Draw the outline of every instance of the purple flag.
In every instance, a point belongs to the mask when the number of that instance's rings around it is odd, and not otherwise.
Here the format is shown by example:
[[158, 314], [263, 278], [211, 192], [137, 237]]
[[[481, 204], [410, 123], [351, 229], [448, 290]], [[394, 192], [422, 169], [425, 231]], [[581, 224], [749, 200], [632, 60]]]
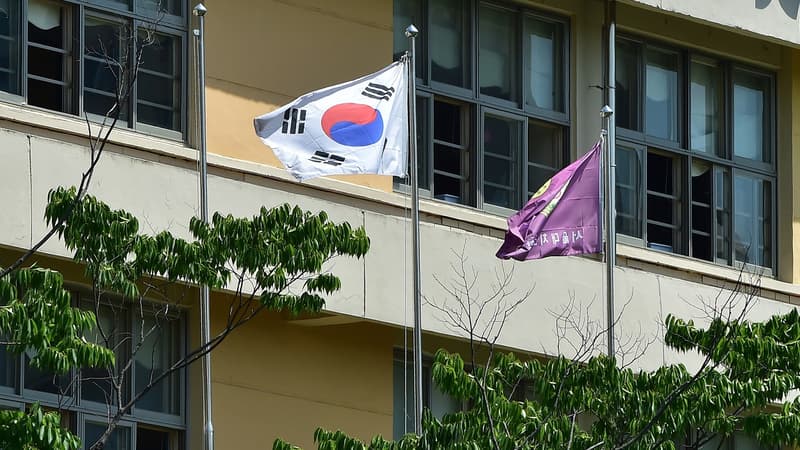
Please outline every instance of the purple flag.
[[521, 210], [508, 219], [508, 230], [503, 244], [495, 256], [502, 259], [528, 260], [548, 257], [601, 252], [600, 189], [600, 162], [601, 144], [599, 140], [588, 153], [556, 174], [542, 186], [538, 190]]

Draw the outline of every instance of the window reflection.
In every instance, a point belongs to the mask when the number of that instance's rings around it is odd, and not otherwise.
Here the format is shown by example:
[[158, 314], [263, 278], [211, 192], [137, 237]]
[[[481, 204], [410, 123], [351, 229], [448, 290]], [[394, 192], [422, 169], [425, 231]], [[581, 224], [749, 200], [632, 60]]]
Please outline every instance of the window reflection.
[[[419, 27], [423, 22], [420, 0], [395, 0], [394, 5], [393, 28], [393, 46], [394, 60], [398, 60], [409, 48], [409, 41], [405, 34], [405, 30], [409, 25], [414, 24]], [[415, 62], [416, 76], [425, 79], [423, 70], [425, 57], [423, 51], [425, 39], [425, 34], [421, 34], [416, 38], [415, 45], [415, 54], [416, 58]]]
[[564, 88], [560, 85], [564, 81], [562, 55], [563, 27], [562, 23], [549, 22], [532, 18], [526, 18], [527, 37], [526, 46], [528, 54], [526, 72], [529, 72], [529, 90], [526, 103], [538, 108], [564, 112], [563, 97]]
[[678, 59], [676, 53], [648, 48], [646, 52], [646, 77], [645, 132], [649, 135], [669, 140], [676, 141], [678, 137], [678, 100], [677, 96], [678, 90], [677, 71]]
[[768, 107], [766, 101], [766, 96], [769, 89], [769, 81], [767, 77], [742, 71], [735, 71], [733, 76], [734, 80], [733, 93], [733, 150], [735, 156], [757, 161], [770, 162], [768, 147], [766, 143], [768, 136], [764, 126], [768, 121]]
[[715, 171], [715, 211], [716, 243], [716, 261], [723, 264], [730, 264], [730, 244], [731, 240], [730, 231], [731, 204], [730, 195], [730, 172], [727, 168], [717, 167]]
[[157, 378], [168, 371], [172, 364], [177, 361], [180, 350], [180, 345], [178, 320], [167, 317], [162, 317], [147, 316], [141, 319], [142, 328], [141, 333], [145, 338], [134, 357], [135, 363], [135, 392], [143, 392], [149, 385], [153, 384], [149, 391], [136, 402], [136, 408], [171, 414], [178, 414], [180, 397], [179, 392], [180, 379], [177, 370], [158, 383], [153, 383]]
[[181, 0], [136, 0], [136, 5], [148, 10], [175, 15], [182, 15], [181, 6]]
[[479, 25], [480, 56], [479, 67], [480, 93], [506, 100], [516, 100], [516, 61], [515, 44], [516, 17], [512, 12], [482, 4], [480, 8]]
[[734, 175], [734, 251], [736, 261], [754, 265], [771, 267], [771, 184], [765, 180], [737, 171]]
[[[130, 321], [127, 311], [117, 306], [102, 304], [95, 308], [95, 301], [87, 298], [82, 304], [83, 308], [96, 313], [97, 327], [87, 334], [87, 338], [92, 342], [114, 350], [117, 361], [125, 361], [129, 358], [125, 343], [130, 341], [131, 335], [127, 325]], [[118, 366], [81, 369], [81, 398], [87, 400], [105, 404], [116, 404], [114, 385], [115, 377], [119, 382]], [[123, 401], [127, 401], [127, 395], [123, 395]]]
[[430, 0], [430, 19], [431, 23], [430, 38], [431, 77], [433, 81], [445, 83], [455, 86], [464, 87], [468, 86], [468, 79], [465, 62], [467, 57], [468, 46], [464, 45], [465, 39], [465, 9], [462, 0]]
[[719, 145], [720, 117], [722, 86], [722, 73], [720, 67], [712, 62], [698, 61], [693, 61], [691, 67], [691, 88], [690, 97], [691, 101], [690, 136], [691, 149], [697, 151], [724, 156]]
[[[414, 410], [413, 371], [410, 364], [411, 357], [408, 356], [409, 364], [405, 364], [403, 359], [395, 359], [393, 363], [393, 435], [396, 440], [406, 434], [414, 431]], [[429, 408], [434, 417], [440, 419], [446, 414], [457, 412], [461, 409], [461, 402], [440, 391], [433, 381], [430, 361], [425, 360], [423, 364], [422, 372], [423, 384], [423, 401], [424, 407]]]

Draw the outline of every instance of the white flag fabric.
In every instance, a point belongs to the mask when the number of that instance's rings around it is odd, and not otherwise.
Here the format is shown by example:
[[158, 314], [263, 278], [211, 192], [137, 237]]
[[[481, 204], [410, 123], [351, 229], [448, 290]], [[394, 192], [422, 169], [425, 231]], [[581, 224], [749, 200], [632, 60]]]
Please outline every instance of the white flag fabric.
[[355, 80], [309, 93], [274, 111], [256, 118], [254, 122], [256, 134], [268, 145], [291, 174], [301, 181], [320, 176], [348, 174], [379, 174], [405, 176], [408, 164], [408, 87], [406, 58], [379, 71]]

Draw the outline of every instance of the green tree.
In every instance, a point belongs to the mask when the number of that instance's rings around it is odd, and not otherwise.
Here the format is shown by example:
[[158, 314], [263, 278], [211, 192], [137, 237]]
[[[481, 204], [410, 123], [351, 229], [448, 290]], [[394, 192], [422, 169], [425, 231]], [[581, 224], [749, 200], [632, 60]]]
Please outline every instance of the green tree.
[[[157, 294], [170, 298], [167, 286], [187, 289], [193, 285], [206, 284], [215, 289], [232, 288], [234, 298], [224, 327], [208, 343], [188, 352], [127, 399], [119, 396], [115, 412], [109, 417], [106, 431], [91, 448], [101, 450], [117, 424], [146, 393], [172, 373], [193, 363], [220, 344], [228, 335], [263, 311], [318, 312], [324, 305], [323, 296], [340, 289], [339, 277], [321, 271], [328, 260], [339, 255], [362, 257], [370, 247], [364, 228], [352, 228], [348, 223], [336, 224], [323, 212], [315, 214], [287, 205], [262, 210], [250, 219], [215, 214], [208, 225], [194, 217], [189, 223], [192, 240], [181, 239], [166, 231], [153, 235], [142, 233], [134, 216], [122, 210], [114, 210], [90, 195], [79, 196], [78, 189], [57, 188], [50, 193], [45, 217], [77, 261], [83, 265], [98, 300], [135, 303]], [[102, 340], [95, 342], [89, 336], [99, 327], [94, 312], [71, 307], [69, 291], [63, 287], [63, 277], [56, 271], [34, 267], [17, 267], [0, 279], [0, 333], [6, 337], [5, 343], [11, 352], [33, 350], [32, 365], [57, 373], [88, 367], [108, 369], [113, 388], [121, 389], [132, 366], [129, 361], [115, 361], [114, 354]], [[0, 448], [76, 449], [80, 443], [68, 431], [61, 429], [57, 412], [45, 412], [36, 405], [27, 412], [0, 412]]]
[[[788, 400], [800, 386], [800, 314], [795, 310], [759, 323], [746, 320], [746, 314], [754, 302], [758, 288], [740, 281], [728, 298], [707, 306], [708, 324], [704, 327], [669, 315], [665, 320], [665, 344], [674, 350], [700, 356], [700, 368], [690, 372], [683, 364], [665, 366], [653, 371], [633, 370], [621, 358], [598, 354], [598, 343], [605, 332], [570, 300], [555, 316], [558, 336], [565, 340], [570, 333], [577, 340], [564, 347], [574, 349], [575, 356], [522, 360], [512, 354], [495, 352], [495, 346], [504, 321], [523, 299], [514, 299], [510, 287], [511, 273], [502, 273], [491, 296], [482, 298], [473, 291], [478, 272], [467, 270], [462, 252], [461, 263], [454, 265], [456, 283], [439, 283], [456, 301], [452, 304], [438, 303], [428, 300], [427, 304], [442, 314], [441, 321], [469, 336], [471, 349], [465, 362], [461, 355], [438, 350], [433, 363], [433, 380], [441, 390], [469, 407], [438, 419], [425, 409], [421, 435], [409, 434], [394, 442], [377, 436], [367, 443], [351, 437], [344, 432], [318, 429], [314, 437], [319, 450], [404, 449], [540, 449], [607, 450], [682, 449], [717, 449], [735, 434], [748, 436], [766, 446], [800, 445], [800, 400]], [[641, 355], [642, 338], [624, 350], [629, 358]], [[274, 450], [289, 450], [297, 448], [279, 439], [273, 445]]]

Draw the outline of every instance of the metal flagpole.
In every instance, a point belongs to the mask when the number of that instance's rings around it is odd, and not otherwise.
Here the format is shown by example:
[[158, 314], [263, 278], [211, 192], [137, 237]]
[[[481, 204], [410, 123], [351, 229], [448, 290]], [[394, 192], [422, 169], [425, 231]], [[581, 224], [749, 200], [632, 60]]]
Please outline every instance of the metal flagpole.
[[[199, 29], [193, 30], [196, 38], [198, 61], [197, 87], [198, 91], [199, 139], [200, 178], [200, 215], [203, 222], [208, 223], [207, 164], [206, 119], [205, 88], [204, 21], [207, 8], [201, 3], [194, 7], [193, 14], [198, 17]], [[206, 351], [202, 358], [203, 390], [204, 444], [204, 450], [214, 450], [212, 415], [211, 377], [211, 368], [210, 351]], [[201, 316], [201, 337], [202, 345], [208, 345], [210, 338], [210, 316], [209, 287], [204, 284], [201, 288], [200, 302]]]
[[421, 282], [419, 230], [419, 209], [416, 122], [415, 67], [415, 40], [419, 30], [412, 24], [405, 29], [405, 34], [409, 41], [408, 78], [408, 120], [411, 185], [412, 211], [413, 230], [412, 234], [413, 256], [413, 288], [414, 310], [413, 345], [414, 359], [414, 419], [415, 431], [418, 435], [422, 434], [423, 383], [422, 376], [422, 353], [421, 306]]
[[608, 356], [615, 357], [615, 346], [614, 325], [615, 321], [614, 304], [614, 271], [616, 259], [615, 200], [615, 118], [614, 114], [615, 104], [615, 39], [616, 17], [616, 0], [608, 0], [606, 4], [607, 40], [608, 47], [607, 56], [606, 105], [602, 108], [601, 113], [605, 121], [606, 145], [605, 188], [606, 210], [606, 279]]

